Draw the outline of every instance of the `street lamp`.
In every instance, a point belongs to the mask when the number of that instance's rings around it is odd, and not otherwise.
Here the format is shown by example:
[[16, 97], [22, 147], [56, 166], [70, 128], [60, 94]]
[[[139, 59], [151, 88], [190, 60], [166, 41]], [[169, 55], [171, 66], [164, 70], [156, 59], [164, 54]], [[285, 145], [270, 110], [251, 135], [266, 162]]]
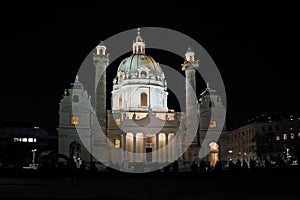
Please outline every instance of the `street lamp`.
[[35, 160], [35, 151], [36, 153], [37, 149], [32, 149], [33, 157], [32, 163], [34, 166], [35, 162], [34, 164]]

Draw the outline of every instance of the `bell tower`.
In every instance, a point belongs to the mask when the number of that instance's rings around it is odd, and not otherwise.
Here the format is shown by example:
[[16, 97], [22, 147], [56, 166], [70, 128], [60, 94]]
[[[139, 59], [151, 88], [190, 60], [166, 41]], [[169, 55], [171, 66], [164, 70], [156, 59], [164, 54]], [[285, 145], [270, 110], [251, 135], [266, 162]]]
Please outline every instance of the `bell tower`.
[[[221, 96], [217, 92], [216, 90], [210, 88], [208, 82], [206, 89], [201, 93], [199, 101], [200, 116], [199, 137], [200, 143], [202, 148], [206, 149], [209, 154], [204, 157], [204, 161], [209, 161], [210, 165], [214, 166], [216, 161], [226, 161], [228, 156], [227, 143], [227, 137], [226, 124], [222, 123], [226, 116], [226, 110], [223, 104]], [[217, 149], [212, 149], [212, 144], [217, 144]]]
[[106, 51], [106, 47], [103, 42], [102, 40], [97, 46], [96, 49], [96, 54], [93, 54], [94, 65], [96, 69], [95, 72], [95, 105], [96, 115], [100, 125], [105, 132], [106, 122], [106, 68], [108, 67], [109, 61], [109, 53], [108, 55]]

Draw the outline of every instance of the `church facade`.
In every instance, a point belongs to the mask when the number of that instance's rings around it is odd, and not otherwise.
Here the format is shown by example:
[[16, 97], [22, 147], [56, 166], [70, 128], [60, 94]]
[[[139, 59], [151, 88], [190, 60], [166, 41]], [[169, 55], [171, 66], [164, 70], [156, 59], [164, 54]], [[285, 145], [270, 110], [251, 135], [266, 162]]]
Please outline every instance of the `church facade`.
[[[120, 62], [116, 76], [113, 81], [111, 104], [111, 110], [106, 109], [106, 77], [105, 70], [109, 63], [109, 55], [106, 50], [106, 46], [101, 42], [96, 48], [93, 58], [95, 69], [95, 104], [91, 106], [91, 99], [77, 76], [75, 81], [65, 93], [60, 103], [59, 119], [59, 153], [83, 160], [87, 163], [96, 162], [90, 152], [95, 153], [93, 135], [98, 133], [94, 126], [93, 119], [98, 122], [109, 141], [100, 151], [106, 151], [109, 155], [105, 164], [111, 164], [121, 166], [125, 163], [127, 168], [132, 163], [141, 163], [145, 166], [150, 166], [156, 163], [171, 163], [177, 160], [181, 169], [189, 167], [190, 163], [196, 159], [202, 142], [206, 136], [208, 128], [223, 132], [217, 141], [210, 141], [208, 146], [203, 148], [209, 148], [209, 154], [203, 159], [213, 166], [219, 161], [227, 161], [227, 141], [225, 128], [218, 123], [218, 118], [225, 117], [226, 113], [220, 97], [215, 91], [207, 87], [201, 95], [199, 100], [193, 101], [192, 94], [196, 89], [196, 69], [199, 65], [194, 53], [190, 48], [187, 50], [182, 68], [185, 72], [186, 80], [186, 112], [176, 112], [168, 107], [167, 102], [168, 95], [167, 88], [167, 81], [164, 73], [158, 63], [150, 56], [146, 54], [145, 43], [138, 29], [138, 34], [132, 46], [132, 55]], [[80, 129], [83, 137], [90, 138], [91, 142], [90, 147], [85, 147], [78, 136], [76, 129]], [[197, 135], [193, 138], [187, 138], [190, 134], [196, 127]], [[211, 116], [211, 107], [218, 111], [216, 116]], [[195, 124], [195, 120], [200, 122], [194, 127], [190, 124]], [[72, 104], [76, 104], [76, 110], [72, 109]], [[208, 134], [214, 134], [213, 130]]]

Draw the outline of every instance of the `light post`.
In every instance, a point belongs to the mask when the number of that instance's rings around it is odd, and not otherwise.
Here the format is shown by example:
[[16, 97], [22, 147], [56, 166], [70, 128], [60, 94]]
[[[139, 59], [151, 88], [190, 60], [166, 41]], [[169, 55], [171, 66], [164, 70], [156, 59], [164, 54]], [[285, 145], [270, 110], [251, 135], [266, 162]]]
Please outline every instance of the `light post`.
[[229, 160], [232, 160], [232, 155], [233, 151], [231, 150], [228, 151], [229, 155]]
[[35, 162], [35, 151], [36, 153], [37, 149], [32, 149], [33, 157], [32, 163], [34, 166]]

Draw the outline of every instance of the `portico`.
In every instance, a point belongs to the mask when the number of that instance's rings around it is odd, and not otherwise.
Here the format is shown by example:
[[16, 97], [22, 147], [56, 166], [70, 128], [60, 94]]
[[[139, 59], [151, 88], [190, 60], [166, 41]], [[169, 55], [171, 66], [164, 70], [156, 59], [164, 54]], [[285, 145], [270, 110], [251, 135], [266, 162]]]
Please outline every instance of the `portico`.
[[[121, 147], [128, 152], [128, 161], [131, 162], [173, 162], [175, 158], [177, 144], [176, 146], [176, 139], [174, 133], [160, 133], [156, 134], [146, 133], [121, 133]], [[124, 159], [124, 154], [123, 157]]]

